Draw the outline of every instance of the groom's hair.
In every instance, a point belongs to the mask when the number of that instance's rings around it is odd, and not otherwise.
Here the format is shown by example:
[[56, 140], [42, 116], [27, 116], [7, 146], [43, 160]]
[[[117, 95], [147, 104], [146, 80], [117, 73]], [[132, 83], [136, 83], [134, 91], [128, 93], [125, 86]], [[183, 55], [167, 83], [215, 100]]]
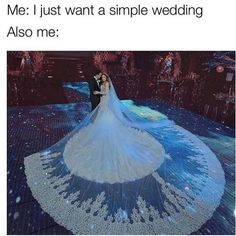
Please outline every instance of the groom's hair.
[[99, 70], [95, 70], [94, 73], [94, 75], [97, 75], [101, 73], [101, 71]]

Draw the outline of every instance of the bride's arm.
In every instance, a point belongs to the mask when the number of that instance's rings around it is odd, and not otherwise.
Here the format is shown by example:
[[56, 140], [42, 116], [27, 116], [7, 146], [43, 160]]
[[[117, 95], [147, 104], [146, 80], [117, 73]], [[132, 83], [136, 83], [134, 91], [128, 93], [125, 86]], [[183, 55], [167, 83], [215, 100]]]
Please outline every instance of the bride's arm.
[[106, 83], [105, 86], [105, 90], [101, 92], [98, 92], [98, 94], [105, 95], [109, 92], [109, 83]]

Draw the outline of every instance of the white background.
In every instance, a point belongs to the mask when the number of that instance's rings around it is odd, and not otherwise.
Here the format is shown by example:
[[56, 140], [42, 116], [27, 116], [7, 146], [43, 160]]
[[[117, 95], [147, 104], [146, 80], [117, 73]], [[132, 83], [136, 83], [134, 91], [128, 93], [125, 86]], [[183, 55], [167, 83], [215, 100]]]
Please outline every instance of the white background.
[[[6, 51], [9, 50], [114, 50], [235, 50], [236, 46], [235, 21], [236, 23], [236, 0], [146, 0], [69, 0], [65, 1], [53, 0], [20, 0], [16, 1], [10, 0], [1, 0], [0, 5], [0, 76], [0, 98], [1, 104], [0, 109], [1, 141], [0, 174], [1, 188], [0, 199], [1, 207], [0, 212], [1, 220], [0, 224], [1, 226], [0, 235], [6, 234], [6, 125]], [[122, 5], [136, 6], [140, 4], [147, 7], [154, 6], [171, 6], [175, 4], [181, 5], [186, 4], [189, 6], [202, 6], [204, 9], [203, 17], [199, 19], [193, 16], [185, 16], [181, 17], [171, 16], [140, 16], [130, 19], [129, 17], [95, 16], [73, 16], [69, 17], [63, 16], [47, 16], [42, 19], [36, 16], [7, 16], [7, 4], [13, 5], [17, 4], [30, 7], [34, 4], [49, 6], [56, 6], [60, 3], [63, 6], [84, 6], [93, 4], [96, 8], [100, 6], [113, 6], [117, 4]], [[7, 31], [11, 25], [26, 28], [36, 28], [40, 27], [51, 28], [59, 28], [59, 37], [46, 39], [30, 38], [6, 38]]]

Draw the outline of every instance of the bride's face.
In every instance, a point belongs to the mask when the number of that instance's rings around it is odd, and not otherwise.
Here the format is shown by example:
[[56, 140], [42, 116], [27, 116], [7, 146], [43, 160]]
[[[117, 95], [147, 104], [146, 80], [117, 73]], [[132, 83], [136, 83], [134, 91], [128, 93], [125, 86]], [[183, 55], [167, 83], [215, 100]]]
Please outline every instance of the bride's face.
[[102, 78], [102, 80], [104, 83], [107, 79], [106, 75], [102, 75], [101, 80]]

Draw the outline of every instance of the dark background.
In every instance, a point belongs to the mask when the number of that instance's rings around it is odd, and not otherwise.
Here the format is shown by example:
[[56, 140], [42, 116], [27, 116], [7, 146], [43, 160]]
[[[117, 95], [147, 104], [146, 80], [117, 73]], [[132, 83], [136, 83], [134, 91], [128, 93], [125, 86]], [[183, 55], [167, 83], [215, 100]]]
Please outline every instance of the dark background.
[[[120, 99], [160, 99], [176, 106], [181, 107], [232, 127], [234, 127], [235, 113], [235, 52], [203, 52], [197, 51], [167, 52], [169, 51], [153, 52], [138, 51], [130, 52], [92, 52], [46, 51], [40, 52], [34, 51], [28, 52], [24, 51], [9, 51], [7, 59], [8, 61], [8, 75], [7, 96], [8, 106], [24, 106], [53, 104], [68, 103], [63, 87], [63, 83], [68, 82], [73, 82], [86, 81], [92, 77], [97, 68], [110, 74], [118, 95]], [[228, 73], [232, 73], [233, 77], [227, 82]]]

